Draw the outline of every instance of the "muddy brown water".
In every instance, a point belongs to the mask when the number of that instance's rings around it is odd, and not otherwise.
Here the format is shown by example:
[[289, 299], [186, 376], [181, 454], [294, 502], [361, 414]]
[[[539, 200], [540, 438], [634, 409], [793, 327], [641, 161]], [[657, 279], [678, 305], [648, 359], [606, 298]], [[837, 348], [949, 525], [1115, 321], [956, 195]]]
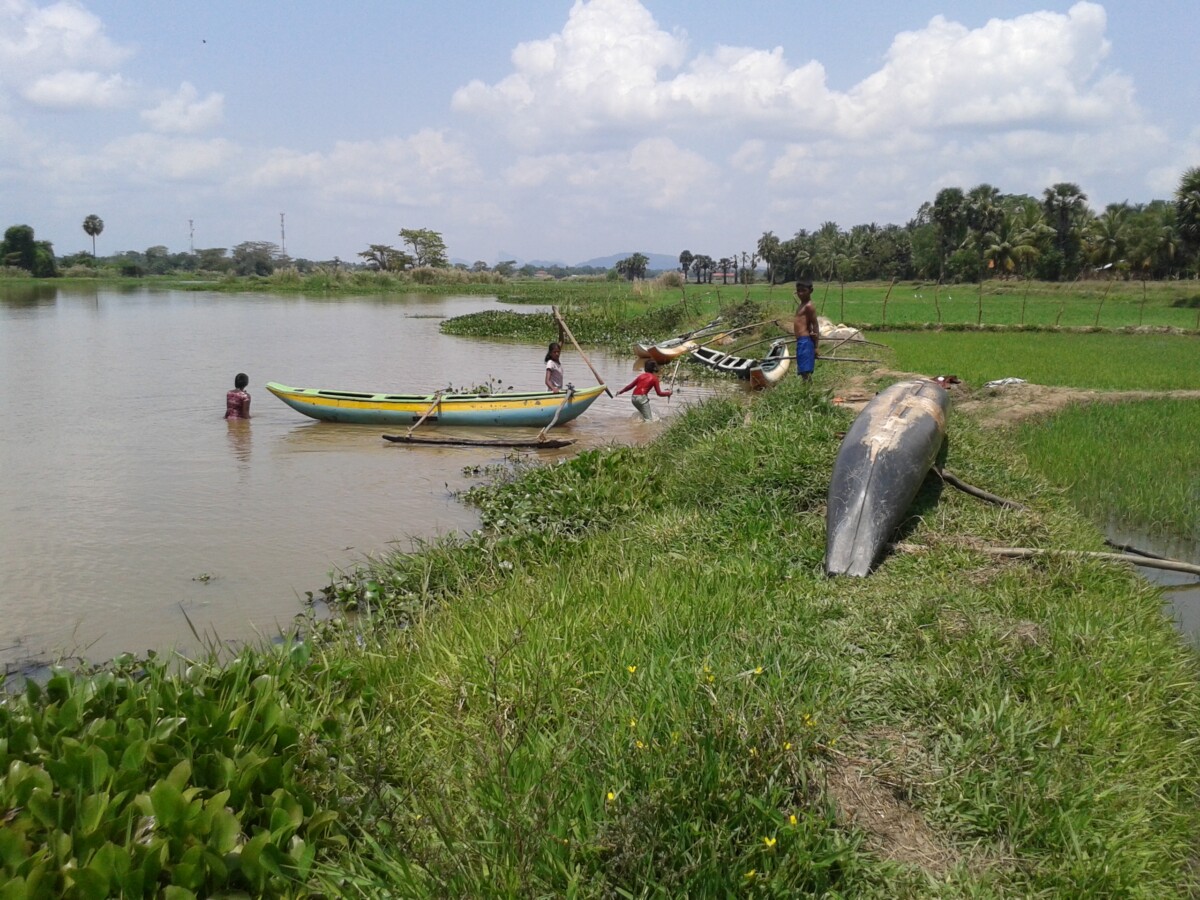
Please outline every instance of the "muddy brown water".
[[[442, 319], [500, 306], [493, 298], [415, 295], [325, 298], [150, 290], [0, 288], [0, 599], [0, 669], [67, 654], [98, 662], [125, 651], [197, 651], [192, 625], [208, 639], [237, 641], [274, 636], [304, 609], [305, 592], [319, 592], [335, 572], [416, 540], [469, 531], [478, 525], [477, 513], [454, 495], [482, 479], [468, 470], [504, 461], [506, 449], [410, 446], [389, 444], [380, 437], [387, 428], [317, 423], [293, 411], [263, 389], [268, 380], [304, 387], [422, 393], [494, 382], [520, 390], [542, 390], [544, 347], [442, 335]], [[560, 459], [592, 446], [646, 441], [661, 430], [661, 422], [643, 423], [626, 396], [601, 398], [580, 418], [556, 431], [577, 441], [566, 449], [536, 452], [539, 459]], [[224, 421], [224, 397], [238, 371], [250, 375], [251, 421]], [[615, 392], [632, 378], [633, 357], [585, 351]], [[656, 397], [652, 406], [664, 421], [712, 391], [683, 385], [670, 404]], [[579, 355], [568, 347], [562, 356], [567, 380], [581, 387], [595, 382]], [[494, 429], [482, 436], [535, 435], [537, 429]]]

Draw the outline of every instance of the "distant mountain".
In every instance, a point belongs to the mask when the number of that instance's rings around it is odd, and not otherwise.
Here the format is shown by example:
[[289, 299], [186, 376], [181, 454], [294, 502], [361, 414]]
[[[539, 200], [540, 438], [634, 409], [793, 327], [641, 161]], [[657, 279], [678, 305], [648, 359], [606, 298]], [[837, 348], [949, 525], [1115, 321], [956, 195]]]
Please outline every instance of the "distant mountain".
[[[678, 257], [664, 254], [643, 253], [649, 259], [647, 269], [659, 271], [679, 268]], [[633, 255], [633, 251], [592, 259], [575, 265], [579, 267], [590, 266], [612, 268], [616, 263]]]

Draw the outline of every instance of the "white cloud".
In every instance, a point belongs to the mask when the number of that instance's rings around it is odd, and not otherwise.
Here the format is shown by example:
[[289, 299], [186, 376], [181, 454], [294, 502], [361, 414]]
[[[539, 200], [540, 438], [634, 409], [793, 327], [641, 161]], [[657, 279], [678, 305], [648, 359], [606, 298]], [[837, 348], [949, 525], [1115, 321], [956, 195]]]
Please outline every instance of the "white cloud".
[[511, 120], [513, 137], [529, 143], [544, 133], [590, 131], [608, 124], [633, 121], [650, 122], [660, 117], [661, 94], [657, 89], [659, 69], [679, 67], [687, 51], [684, 37], [661, 31], [648, 11], [636, 0], [577, 0], [562, 31], [544, 40], [519, 44], [512, 54], [514, 72], [491, 87], [475, 79], [454, 93], [452, 104], [456, 110], [496, 117], [502, 121]]
[[156, 132], [194, 134], [208, 129], [222, 122], [224, 110], [224, 96], [219, 93], [211, 93], [201, 100], [196, 89], [190, 82], [184, 82], [174, 94], [165, 98], [156, 106], [141, 113], [142, 119]]
[[239, 181], [253, 189], [303, 185], [327, 198], [405, 204], [431, 202], [445, 190], [476, 182], [480, 177], [474, 157], [464, 146], [446, 137], [442, 132], [426, 129], [410, 137], [358, 142], [338, 141], [328, 153], [299, 153], [289, 150], [276, 150]]
[[130, 55], [130, 50], [109, 40], [99, 19], [80, 5], [68, 0], [40, 8], [28, 0], [1, 0], [0, 5], [0, 90], [12, 90], [34, 105], [60, 108], [113, 106], [126, 100], [130, 85], [118, 74], [108, 74]]
[[93, 71], [62, 70], [34, 80], [23, 89], [22, 94], [26, 100], [37, 106], [61, 109], [109, 108], [122, 105], [130, 96], [131, 86], [119, 75], [106, 76]]
[[554, 136], [664, 126], [687, 132], [708, 116], [720, 116], [727, 127], [757, 127], [760, 136], [793, 137], [817, 133], [859, 139], [888, 134], [899, 128], [1008, 127], [1014, 125], [1112, 122], [1137, 114], [1130, 80], [1118, 74], [1102, 74], [1100, 68], [1109, 51], [1104, 8], [1093, 2], [1078, 2], [1067, 13], [1037, 12], [1007, 20], [994, 19], [974, 30], [938, 15], [925, 28], [897, 35], [881, 68], [845, 93], [829, 90], [823, 66], [815, 59], [794, 67], [780, 47], [768, 50], [722, 46], [696, 56], [682, 72], [687, 46], [683, 36], [665, 33], [637, 0], [577, 0], [562, 32], [545, 40], [519, 45], [512, 57], [514, 72], [492, 86], [474, 80], [454, 94], [456, 110], [500, 119], [516, 142], [526, 146]]
[[201, 140], [142, 133], [121, 138], [106, 145], [100, 153], [100, 164], [112, 171], [130, 174], [135, 181], [152, 182], [158, 179], [169, 181], [219, 180], [228, 171], [233, 160], [240, 155], [236, 145], [224, 139]]

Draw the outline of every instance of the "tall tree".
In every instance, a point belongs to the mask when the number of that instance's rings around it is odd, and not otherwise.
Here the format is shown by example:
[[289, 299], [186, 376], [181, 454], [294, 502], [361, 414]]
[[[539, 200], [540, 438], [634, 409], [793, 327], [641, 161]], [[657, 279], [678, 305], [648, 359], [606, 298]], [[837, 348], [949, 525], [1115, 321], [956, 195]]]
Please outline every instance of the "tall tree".
[[685, 281], [686, 281], [689, 268], [690, 268], [694, 259], [694, 255], [688, 250], [683, 250], [678, 257]]
[[1185, 170], [1175, 194], [1176, 225], [1181, 244], [1191, 253], [1196, 254], [1198, 270], [1200, 267], [1200, 166], [1195, 166]]
[[36, 244], [34, 230], [30, 225], [15, 225], [10, 227], [5, 231], [4, 240], [0, 244], [0, 264], [26, 270], [32, 274], [36, 265]]
[[447, 248], [440, 233], [427, 229], [402, 229], [399, 235], [405, 243], [412, 247], [412, 254], [416, 267], [448, 268]]
[[365, 260], [368, 267], [377, 271], [390, 272], [401, 271], [412, 266], [415, 260], [410, 255], [389, 245], [373, 244], [365, 251], [360, 252], [356, 255]]
[[780, 239], [770, 231], [766, 231], [759, 239], [756, 247], [758, 256], [767, 263], [768, 284], [775, 284], [776, 265], [775, 261], [778, 257], [782, 246]]
[[1043, 210], [1048, 223], [1055, 233], [1055, 245], [1067, 266], [1069, 271], [1075, 269], [1080, 243], [1081, 229], [1088, 214], [1087, 197], [1075, 183], [1062, 182], [1045, 189], [1042, 202]]
[[946, 263], [951, 254], [961, 246], [967, 234], [966, 199], [961, 189], [954, 187], [941, 189], [936, 196], [931, 213], [931, 217], [937, 233], [939, 265], [939, 280], [944, 279]]
[[644, 278], [649, 261], [648, 257], [641, 253], [637, 252], [626, 258], [617, 262], [615, 268], [617, 273], [629, 280]]
[[93, 259], [96, 258], [95, 240], [97, 236], [101, 234], [104, 228], [104, 222], [100, 217], [94, 214], [90, 214], [83, 220], [82, 227], [86, 234], [91, 237], [93, 246]]
[[269, 242], [244, 242], [234, 247], [232, 253], [232, 260], [235, 273], [239, 275], [254, 275], [265, 276], [273, 273], [279, 253], [279, 246]]

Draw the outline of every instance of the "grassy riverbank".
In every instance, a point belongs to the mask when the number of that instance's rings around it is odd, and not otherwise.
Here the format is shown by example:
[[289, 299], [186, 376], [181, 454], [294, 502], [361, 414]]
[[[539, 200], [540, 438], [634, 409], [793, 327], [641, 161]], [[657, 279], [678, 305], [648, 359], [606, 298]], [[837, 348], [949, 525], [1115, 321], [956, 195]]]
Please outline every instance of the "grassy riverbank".
[[593, 451], [479, 493], [486, 527], [474, 539], [385, 560], [351, 584], [361, 614], [354, 627], [323, 626], [295, 649], [246, 652], [224, 669], [195, 668], [182, 677], [120, 671], [89, 680], [67, 675], [2, 707], [0, 877], [34, 879], [29, 896], [106, 896], [171, 883], [202, 896], [233, 888], [263, 893], [439, 895], [833, 893], [849, 896], [1186, 895], [1198, 887], [1190, 862], [1200, 831], [1200, 698], [1197, 663], [1161, 613], [1159, 596], [1120, 566], [1068, 558], [1002, 563], [974, 550], [974, 542], [1098, 550], [1100, 535], [969, 418], [953, 413], [950, 465], [965, 480], [1032, 504], [1029, 512], [1006, 511], [928, 484], [902, 537], [907, 546], [868, 580], [827, 580], [822, 574], [824, 494], [833, 457], [853, 414], [825, 401], [826, 371], [814, 391], [792, 381], [752, 402], [716, 401], [688, 412], [651, 446]]

